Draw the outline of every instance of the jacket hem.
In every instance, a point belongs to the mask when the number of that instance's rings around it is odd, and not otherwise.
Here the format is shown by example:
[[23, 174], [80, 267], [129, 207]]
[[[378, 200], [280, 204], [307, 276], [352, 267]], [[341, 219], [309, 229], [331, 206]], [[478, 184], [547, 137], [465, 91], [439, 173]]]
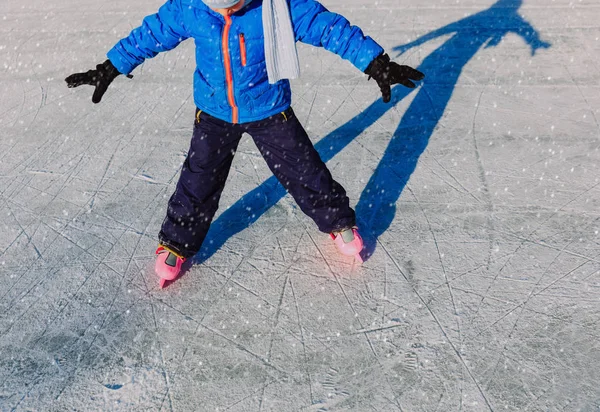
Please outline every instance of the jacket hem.
[[[277, 114], [285, 111], [290, 108], [291, 104], [285, 104], [277, 107], [273, 109], [262, 113], [258, 115], [251, 116], [245, 115], [241, 112], [238, 116], [238, 124], [240, 124], [263, 120]], [[227, 113], [224, 117], [224, 113], [219, 113], [207, 108], [201, 104], [195, 102], [197, 108], [202, 111], [220, 120], [227, 122], [232, 123], [232, 116], [231, 112]]]

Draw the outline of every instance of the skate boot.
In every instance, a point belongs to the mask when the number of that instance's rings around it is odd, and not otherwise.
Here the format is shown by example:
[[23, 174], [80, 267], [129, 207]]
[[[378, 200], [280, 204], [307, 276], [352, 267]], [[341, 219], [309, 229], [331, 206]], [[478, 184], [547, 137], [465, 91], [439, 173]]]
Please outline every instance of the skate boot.
[[352, 227], [333, 232], [330, 235], [334, 241], [339, 251], [343, 254], [349, 256], [354, 256], [360, 263], [364, 262], [360, 254], [360, 253], [363, 248], [363, 241], [361, 237], [358, 232], [356, 227]]
[[160, 244], [155, 253], [158, 255], [155, 266], [155, 272], [160, 278], [160, 288], [164, 288], [166, 282], [173, 280], [180, 274], [182, 265], [186, 259], [178, 255], [175, 252]]

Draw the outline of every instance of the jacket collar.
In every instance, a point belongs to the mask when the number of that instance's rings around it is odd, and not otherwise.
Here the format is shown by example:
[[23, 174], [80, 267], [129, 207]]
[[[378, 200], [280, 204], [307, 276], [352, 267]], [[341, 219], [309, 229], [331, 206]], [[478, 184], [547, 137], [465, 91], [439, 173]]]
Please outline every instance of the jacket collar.
[[[212, 10], [201, 0], [181, 0], [182, 5], [186, 5], [201, 9], [210, 10]], [[258, 0], [246, 0], [245, 4], [242, 10], [246, 9], [250, 4], [254, 2], [258, 2]]]

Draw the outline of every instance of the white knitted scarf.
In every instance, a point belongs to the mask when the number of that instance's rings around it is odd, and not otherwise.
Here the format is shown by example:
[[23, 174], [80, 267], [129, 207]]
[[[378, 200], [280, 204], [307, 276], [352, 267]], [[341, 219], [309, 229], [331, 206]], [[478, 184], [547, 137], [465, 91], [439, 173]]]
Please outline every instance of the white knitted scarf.
[[269, 83], [273, 84], [282, 79], [294, 79], [299, 77], [300, 70], [295, 40], [295, 36], [293, 31], [290, 13], [286, 0], [263, 0], [262, 18], [263, 22], [264, 38], [264, 47]]

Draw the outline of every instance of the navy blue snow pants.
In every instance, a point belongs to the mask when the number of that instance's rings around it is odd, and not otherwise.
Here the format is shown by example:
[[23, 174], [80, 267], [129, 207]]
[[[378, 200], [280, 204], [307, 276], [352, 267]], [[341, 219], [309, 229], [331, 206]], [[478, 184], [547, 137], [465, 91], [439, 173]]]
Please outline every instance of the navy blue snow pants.
[[191, 145], [175, 190], [168, 203], [167, 214], [159, 234], [159, 242], [187, 258], [196, 254], [200, 249], [216, 211], [238, 144], [244, 131], [251, 136], [273, 174], [293, 197], [301, 210], [315, 221], [319, 230], [326, 233], [353, 226], [355, 222], [355, 212], [349, 205], [349, 200], [343, 187], [334, 180], [293, 111], [290, 107], [284, 112], [259, 121], [240, 124], [234, 124], [217, 119], [203, 112], [197, 111]]

